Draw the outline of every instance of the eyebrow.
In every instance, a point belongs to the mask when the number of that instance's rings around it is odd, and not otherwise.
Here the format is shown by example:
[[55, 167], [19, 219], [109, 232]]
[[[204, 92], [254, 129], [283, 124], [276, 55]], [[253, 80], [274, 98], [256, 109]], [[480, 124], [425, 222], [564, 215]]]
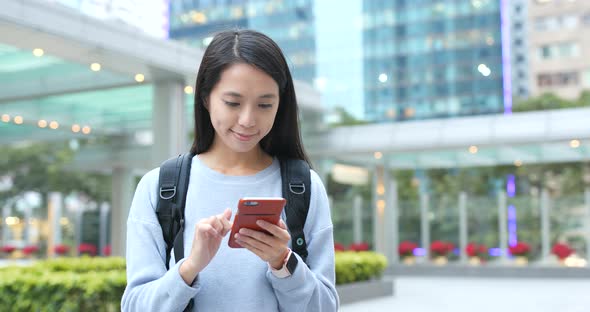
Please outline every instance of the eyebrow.
[[[223, 94], [223, 95], [235, 97], [240, 98], [244, 97], [239, 93], [231, 91], [229, 91], [224, 93]], [[268, 93], [270, 94], [266, 94], [259, 96], [259, 98], [264, 99], [273, 99], [277, 97], [275, 94]]]

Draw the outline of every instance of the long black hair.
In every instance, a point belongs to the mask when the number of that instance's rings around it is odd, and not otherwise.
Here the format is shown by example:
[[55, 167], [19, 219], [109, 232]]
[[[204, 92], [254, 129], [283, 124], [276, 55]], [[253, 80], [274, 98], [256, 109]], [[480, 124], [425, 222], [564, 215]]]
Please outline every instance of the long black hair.
[[279, 105], [272, 129], [260, 142], [261, 148], [270, 155], [282, 158], [302, 159], [310, 163], [302, 145], [299, 126], [297, 101], [292, 76], [282, 51], [274, 41], [262, 33], [250, 30], [234, 30], [217, 33], [205, 51], [197, 76], [195, 89], [194, 108], [195, 138], [190, 151], [194, 154], [204, 153], [211, 147], [215, 134], [208, 111], [205, 105], [213, 88], [217, 84], [224, 69], [235, 63], [244, 63], [253, 66], [269, 75], [277, 83], [279, 90]]

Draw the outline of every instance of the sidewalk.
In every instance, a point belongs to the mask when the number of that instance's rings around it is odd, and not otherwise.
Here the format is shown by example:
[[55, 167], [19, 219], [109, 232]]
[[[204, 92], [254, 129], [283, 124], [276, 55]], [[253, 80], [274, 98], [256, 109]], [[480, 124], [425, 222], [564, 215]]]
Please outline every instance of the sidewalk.
[[375, 312], [379, 311], [428, 312], [530, 312], [590, 312], [590, 280], [584, 279], [539, 279], [485, 278], [416, 277], [404, 277], [395, 278], [395, 292], [394, 296], [345, 305], [341, 307], [340, 312]]

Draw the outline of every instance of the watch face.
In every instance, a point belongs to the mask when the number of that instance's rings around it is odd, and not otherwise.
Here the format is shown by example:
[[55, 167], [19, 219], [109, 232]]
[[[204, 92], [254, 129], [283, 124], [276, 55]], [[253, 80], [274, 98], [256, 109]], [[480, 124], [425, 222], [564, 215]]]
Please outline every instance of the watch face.
[[293, 251], [290, 256], [286, 264], [286, 267], [288, 271], [292, 274], [293, 274], [297, 266], [298, 262], [298, 260]]

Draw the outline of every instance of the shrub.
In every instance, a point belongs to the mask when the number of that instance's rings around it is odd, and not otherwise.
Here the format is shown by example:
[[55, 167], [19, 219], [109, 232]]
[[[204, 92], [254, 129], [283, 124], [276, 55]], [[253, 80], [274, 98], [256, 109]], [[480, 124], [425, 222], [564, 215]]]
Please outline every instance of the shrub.
[[9, 254], [15, 251], [16, 249], [17, 248], [11, 245], [5, 245], [0, 248], [0, 251], [3, 253]]
[[88, 311], [101, 312], [120, 311], [120, 300], [126, 285], [125, 262], [123, 258], [61, 258], [36, 262], [33, 266], [23, 267], [6, 267], [0, 269], [0, 307], [11, 307], [11, 311]]
[[32, 255], [37, 253], [38, 251], [39, 253], [39, 247], [35, 245], [31, 245], [24, 247], [22, 250], [23, 254], [28, 255]]
[[486, 245], [482, 244], [477, 244], [472, 242], [467, 245], [465, 249], [466, 253], [469, 257], [478, 257], [482, 259], [486, 259], [488, 256], [488, 249]]
[[345, 252], [339, 252], [335, 254], [336, 265], [336, 284], [342, 284], [367, 280], [380, 277], [387, 266], [387, 261], [384, 255], [369, 251], [353, 252], [347, 251]]
[[353, 243], [349, 246], [349, 250], [352, 251], [369, 251], [369, 244], [366, 242], [362, 242], [358, 243]]
[[334, 246], [334, 248], [336, 252], [345, 251], [346, 249], [343, 244], [339, 243], [335, 243]]
[[61, 244], [54, 246], [54, 253], [58, 255], [63, 255], [69, 253], [70, 249], [71, 248], [67, 245]]
[[553, 246], [552, 251], [552, 253], [557, 256], [560, 260], [566, 259], [568, 257], [573, 254], [574, 250], [570, 248], [567, 244], [563, 243], [557, 243]]
[[86, 243], [81, 243], [78, 247], [78, 252], [82, 255], [96, 256], [97, 252], [97, 248], [94, 244]]
[[401, 258], [406, 257], [413, 256], [413, 251], [419, 246], [415, 243], [410, 241], [402, 241], [398, 246], [398, 253]]
[[520, 256], [527, 257], [530, 252], [530, 247], [527, 243], [521, 242], [516, 242], [518, 243], [512, 246], [509, 246], [509, 253], [515, 256]]
[[454, 247], [452, 243], [436, 240], [431, 243], [430, 248], [430, 252], [431, 252], [433, 256], [447, 256], [447, 254], [453, 251]]

